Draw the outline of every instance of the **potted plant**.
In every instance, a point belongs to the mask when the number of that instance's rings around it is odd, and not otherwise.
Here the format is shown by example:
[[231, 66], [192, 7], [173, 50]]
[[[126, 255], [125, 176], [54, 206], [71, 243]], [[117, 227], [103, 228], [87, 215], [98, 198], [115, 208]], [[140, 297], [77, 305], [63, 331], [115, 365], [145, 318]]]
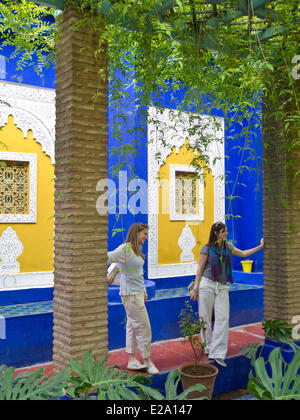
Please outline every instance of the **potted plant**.
[[200, 363], [201, 356], [206, 346], [206, 343], [202, 342], [200, 336], [201, 331], [205, 330], [206, 324], [193, 310], [192, 306], [186, 300], [185, 307], [181, 312], [179, 318], [179, 325], [181, 336], [185, 338], [183, 344], [189, 343], [193, 351], [195, 358], [194, 363], [186, 363], [180, 366], [177, 370], [180, 372], [182, 385], [184, 390], [189, 387], [200, 383], [205, 386], [206, 390], [200, 393], [199, 391], [188, 394], [188, 399], [197, 398], [201, 396], [205, 396], [211, 400], [216, 377], [219, 371], [215, 366], [207, 363]]

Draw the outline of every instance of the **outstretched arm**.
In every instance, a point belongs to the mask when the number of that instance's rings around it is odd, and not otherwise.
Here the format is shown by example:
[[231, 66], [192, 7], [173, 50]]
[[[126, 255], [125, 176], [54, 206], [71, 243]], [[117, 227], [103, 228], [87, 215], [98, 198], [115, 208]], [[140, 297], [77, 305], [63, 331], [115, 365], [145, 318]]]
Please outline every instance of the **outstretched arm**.
[[249, 256], [259, 251], [264, 248], [264, 238], [262, 238], [260, 242], [260, 245], [254, 248], [243, 251], [234, 247], [232, 251], [232, 254], [236, 256], [244, 258]]

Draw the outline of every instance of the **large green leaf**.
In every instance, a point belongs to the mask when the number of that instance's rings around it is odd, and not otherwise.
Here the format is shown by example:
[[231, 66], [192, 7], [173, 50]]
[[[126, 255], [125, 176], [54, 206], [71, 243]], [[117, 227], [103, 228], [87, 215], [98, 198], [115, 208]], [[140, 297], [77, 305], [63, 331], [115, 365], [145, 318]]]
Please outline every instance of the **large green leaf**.
[[34, 400], [57, 399], [64, 396], [64, 382], [69, 378], [69, 374], [67, 370], [65, 370], [50, 377], [43, 374], [43, 369], [38, 369], [37, 371], [20, 373], [15, 376], [15, 367], [1, 367], [0, 372], [0, 400]]
[[[186, 400], [189, 393], [196, 391], [204, 392], [207, 388], [205, 386], [201, 384], [197, 384], [190, 387], [183, 391], [182, 393], [178, 394], [178, 387], [180, 380], [180, 374], [178, 370], [173, 370], [175, 371], [170, 372], [166, 381], [165, 386], [165, 392], [166, 396], [165, 399], [168, 400]], [[208, 398], [205, 397], [200, 397], [196, 399], [198, 399], [203, 400]]]
[[[278, 347], [271, 351], [267, 364], [261, 356], [255, 362], [253, 366], [256, 377], [251, 372], [248, 388], [257, 398], [264, 400], [300, 400], [300, 350], [296, 350], [293, 360], [287, 365], [282, 356], [280, 347]], [[267, 368], [268, 364], [272, 375], [269, 375]]]

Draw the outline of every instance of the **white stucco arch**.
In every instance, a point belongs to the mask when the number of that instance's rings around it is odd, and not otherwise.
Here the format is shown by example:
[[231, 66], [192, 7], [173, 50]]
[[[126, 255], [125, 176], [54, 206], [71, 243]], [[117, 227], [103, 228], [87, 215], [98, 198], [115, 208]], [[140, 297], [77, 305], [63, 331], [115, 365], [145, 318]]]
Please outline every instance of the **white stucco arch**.
[[21, 130], [26, 137], [28, 130], [32, 130], [34, 138], [42, 147], [43, 152], [50, 157], [53, 164], [55, 163], [55, 89], [50, 89], [37, 87], [8, 82], [4, 82], [0, 81], [0, 127], [2, 127], [7, 123], [9, 115], [13, 116], [15, 125]]

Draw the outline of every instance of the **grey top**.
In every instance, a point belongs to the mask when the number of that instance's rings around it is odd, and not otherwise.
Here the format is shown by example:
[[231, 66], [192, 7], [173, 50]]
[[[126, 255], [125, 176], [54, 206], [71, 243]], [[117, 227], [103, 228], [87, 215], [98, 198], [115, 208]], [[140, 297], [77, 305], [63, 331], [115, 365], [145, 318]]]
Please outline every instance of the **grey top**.
[[[211, 272], [211, 268], [208, 259], [207, 261], [203, 271], [202, 276], [212, 280]], [[226, 265], [226, 261], [222, 262], [222, 273], [221, 282], [222, 284], [226, 284], [227, 282]], [[200, 254], [209, 254], [209, 249], [208, 245], [205, 245], [201, 250]], [[232, 251], [234, 247], [231, 243], [227, 242], [228, 249], [230, 253], [230, 255], [232, 255]]]
[[130, 244], [126, 244], [124, 243], [114, 250], [115, 251], [108, 252], [108, 264], [114, 263], [118, 263], [120, 267], [121, 276], [120, 281], [120, 296], [132, 295], [136, 294], [144, 290], [145, 286], [143, 272], [144, 260], [141, 256], [137, 256], [133, 251]]

